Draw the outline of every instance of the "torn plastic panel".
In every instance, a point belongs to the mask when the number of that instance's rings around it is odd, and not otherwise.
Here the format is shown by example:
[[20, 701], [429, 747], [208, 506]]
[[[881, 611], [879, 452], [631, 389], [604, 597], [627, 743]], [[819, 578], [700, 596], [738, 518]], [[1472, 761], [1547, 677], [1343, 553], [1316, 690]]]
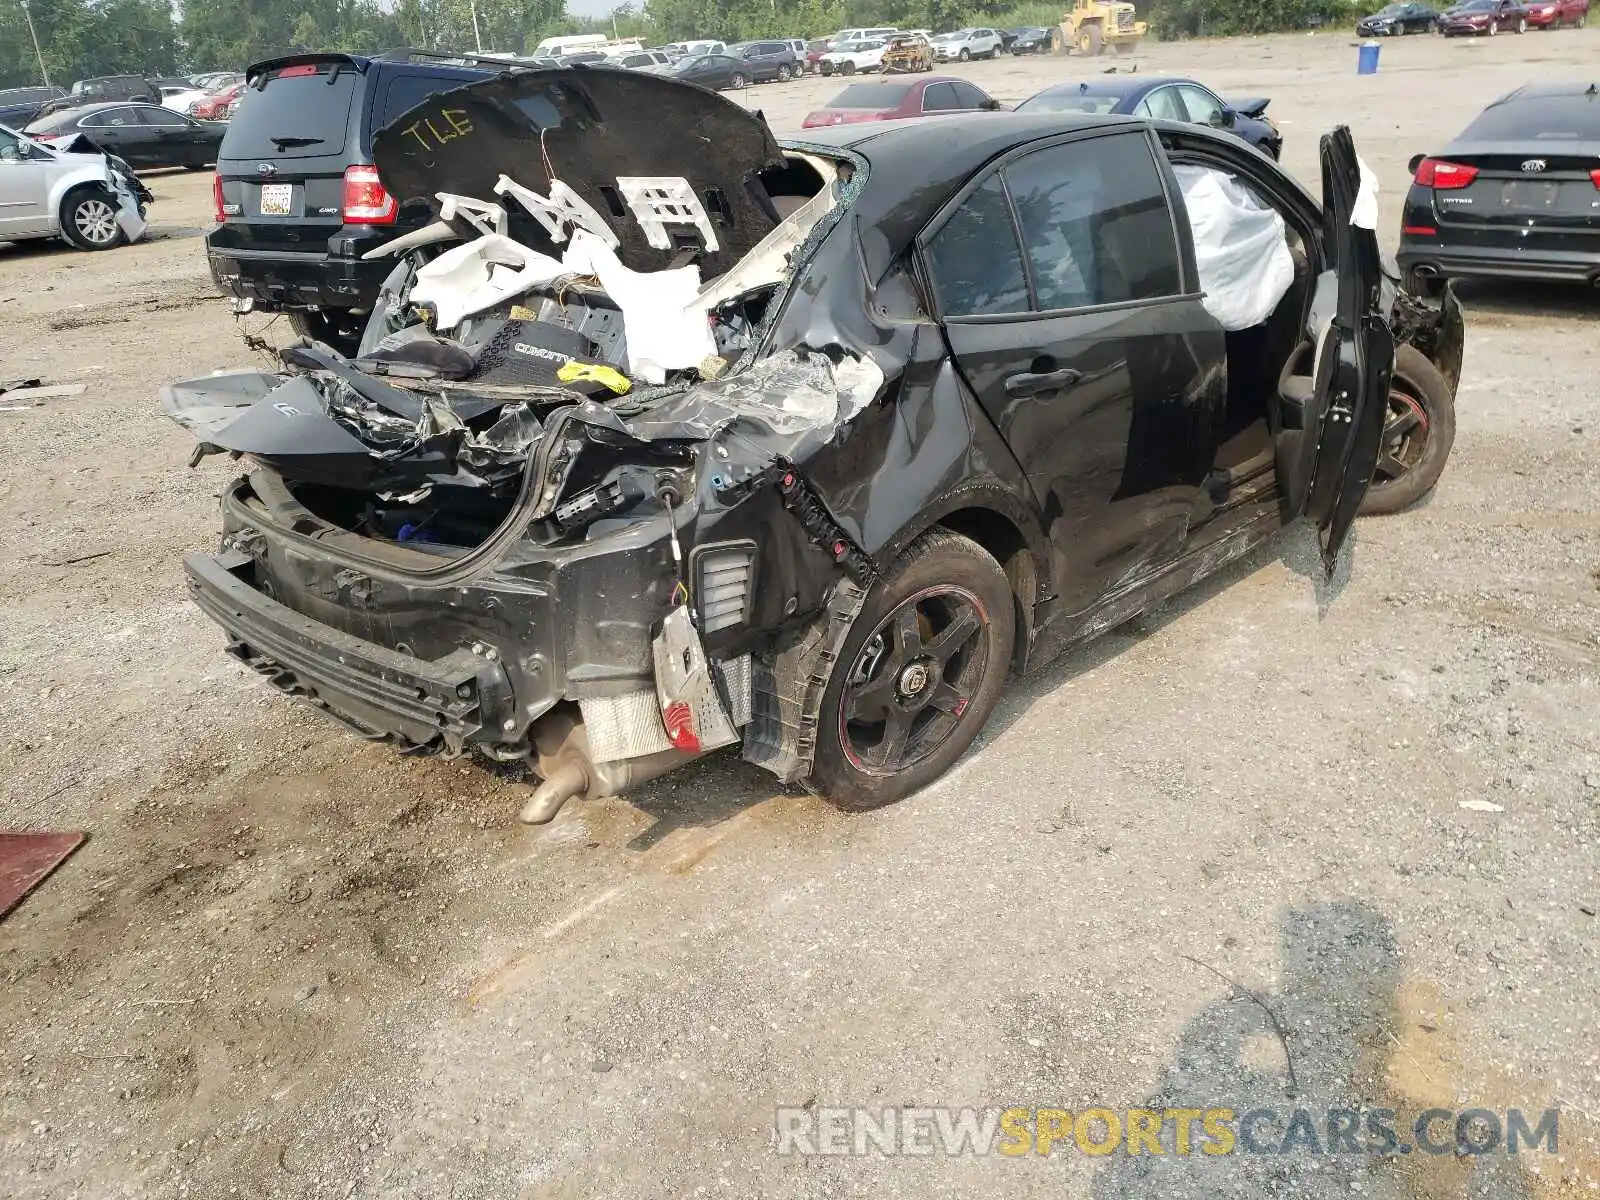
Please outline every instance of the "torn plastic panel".
[[[385, 187], [403, 203], [432, 204], [442, 182], [453, 193], [484, 198], [493, 197], [502, 176], [537, 192], [559, 180], [616, 235], [618, 258], [633, 271], [651, 272], [672, 268], [681, 248], [694, 252], [703, 278], [712, 280], [737, 263], [781, 220], [761, 175], [784, 164], [784, 154], [762, 118], [719, 94], [644, 72], [569, 69], [520, 71], [478, 81], [429, 98], [374, 135], [373, 158]], [[652, 244], [622, 195], [617, 179], [682, 178], [715, 232], [716, 250], [705, 245], [698, 230], [677, 223], [668, 228], [667, 249]], [[548, 227], [526, 211], [508, 213], [508, 235], [538, 250], [549, 247]]]

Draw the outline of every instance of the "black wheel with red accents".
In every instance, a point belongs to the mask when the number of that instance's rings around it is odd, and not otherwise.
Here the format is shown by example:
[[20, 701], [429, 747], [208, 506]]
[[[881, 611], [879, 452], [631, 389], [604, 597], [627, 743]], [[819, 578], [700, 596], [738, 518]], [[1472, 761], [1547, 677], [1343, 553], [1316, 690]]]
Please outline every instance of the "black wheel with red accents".
[[872, 589], [843, 648], [823, 697], [811, 784], [840, 807], [862, 810], [895, 802], [942, 776], [966, 750], [994, 710], [1009, 670], [1016, 631], [1015, 600], [1002, 567], [977, 542], [937, 528], [920, 537]]
[[1429, 359], [1413, 346], [1401, 344], [1397, 351], [1379, 457], [1369, 489], [1359, 511], [1362, 516], [1391, 514], [1409, 507], [1434, 487], [1442, 473], [1452, 447], [1455, 434], [1454, 400], [1446, 381]]

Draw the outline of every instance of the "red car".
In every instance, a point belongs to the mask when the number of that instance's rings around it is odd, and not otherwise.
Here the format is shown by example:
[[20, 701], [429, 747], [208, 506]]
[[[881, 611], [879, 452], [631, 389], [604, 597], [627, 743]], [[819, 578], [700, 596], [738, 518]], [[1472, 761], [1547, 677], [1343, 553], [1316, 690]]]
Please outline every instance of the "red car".
[[247, 84], [241, 82], [196, 101], [189, 106], [189, 115], [206, 120], [228, 119], [234, 104], [242, 93]]
[[1590, 0], [1527, 0], [1527, 19], [1530, 27], [1549, 29], [1571, 26], [1581, 28], [1586, 24]]
[[945, 76], [930, 76], [915, 80], [884, 79], [851, 84], [833, 98], [826, 107], [808, 113], [802, 124], [802, 129], [861, 122], [892, 120], [948, 113], [998, 110], [1001, 104], [965, 79]]

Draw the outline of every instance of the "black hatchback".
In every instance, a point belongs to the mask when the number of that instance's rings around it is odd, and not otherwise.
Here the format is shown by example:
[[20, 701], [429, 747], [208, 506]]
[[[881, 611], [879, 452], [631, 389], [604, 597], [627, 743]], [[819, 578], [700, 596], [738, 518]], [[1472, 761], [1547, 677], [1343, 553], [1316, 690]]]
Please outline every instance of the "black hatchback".
[[1446, 278], [1493, 277], [1600, 284], [1600, 89], [1592, 82], [1525, 85], [1491, 104], [1439, 154], [1412, 158], [1413, 181], [1405, 201], [1397, 262], [1415, 283], [1437, 289]]
[[[259, 63], [249, 68], [247, 89], [222, 142], [214, 188], [216, 226], [206, 235], [210, 270], [219, 289], [235, 298], [236, 310], [285, 311], [297, 332], [353, 352], [391, 262], [362, 260], [367, 251], [433, 219], [425, 204], [403, 210], [384, 189], [372, 164], [372, 133], [433, 94], [485, 76], [494, 67], [466, 65], [411, 51], [375, 58], [336, 53], [303, 54]], [[463, 133], [448, 126], [416, 130], [420, 138], [447, 142]]]

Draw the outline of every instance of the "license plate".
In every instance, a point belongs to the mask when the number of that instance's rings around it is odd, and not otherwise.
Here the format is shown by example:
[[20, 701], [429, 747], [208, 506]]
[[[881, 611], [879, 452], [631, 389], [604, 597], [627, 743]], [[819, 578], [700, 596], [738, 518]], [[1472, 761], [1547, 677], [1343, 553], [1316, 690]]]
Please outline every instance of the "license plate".
[[1502, 192], [1502, 208], [1520, 211], [1537, 211], [1555, 207], [1559, 196], [1560, 182], [1523, 180], [1505, 182]]
[[294, 216], [294, 185], [290, 184], [261, 184], [259, 207], [262, 216]]

